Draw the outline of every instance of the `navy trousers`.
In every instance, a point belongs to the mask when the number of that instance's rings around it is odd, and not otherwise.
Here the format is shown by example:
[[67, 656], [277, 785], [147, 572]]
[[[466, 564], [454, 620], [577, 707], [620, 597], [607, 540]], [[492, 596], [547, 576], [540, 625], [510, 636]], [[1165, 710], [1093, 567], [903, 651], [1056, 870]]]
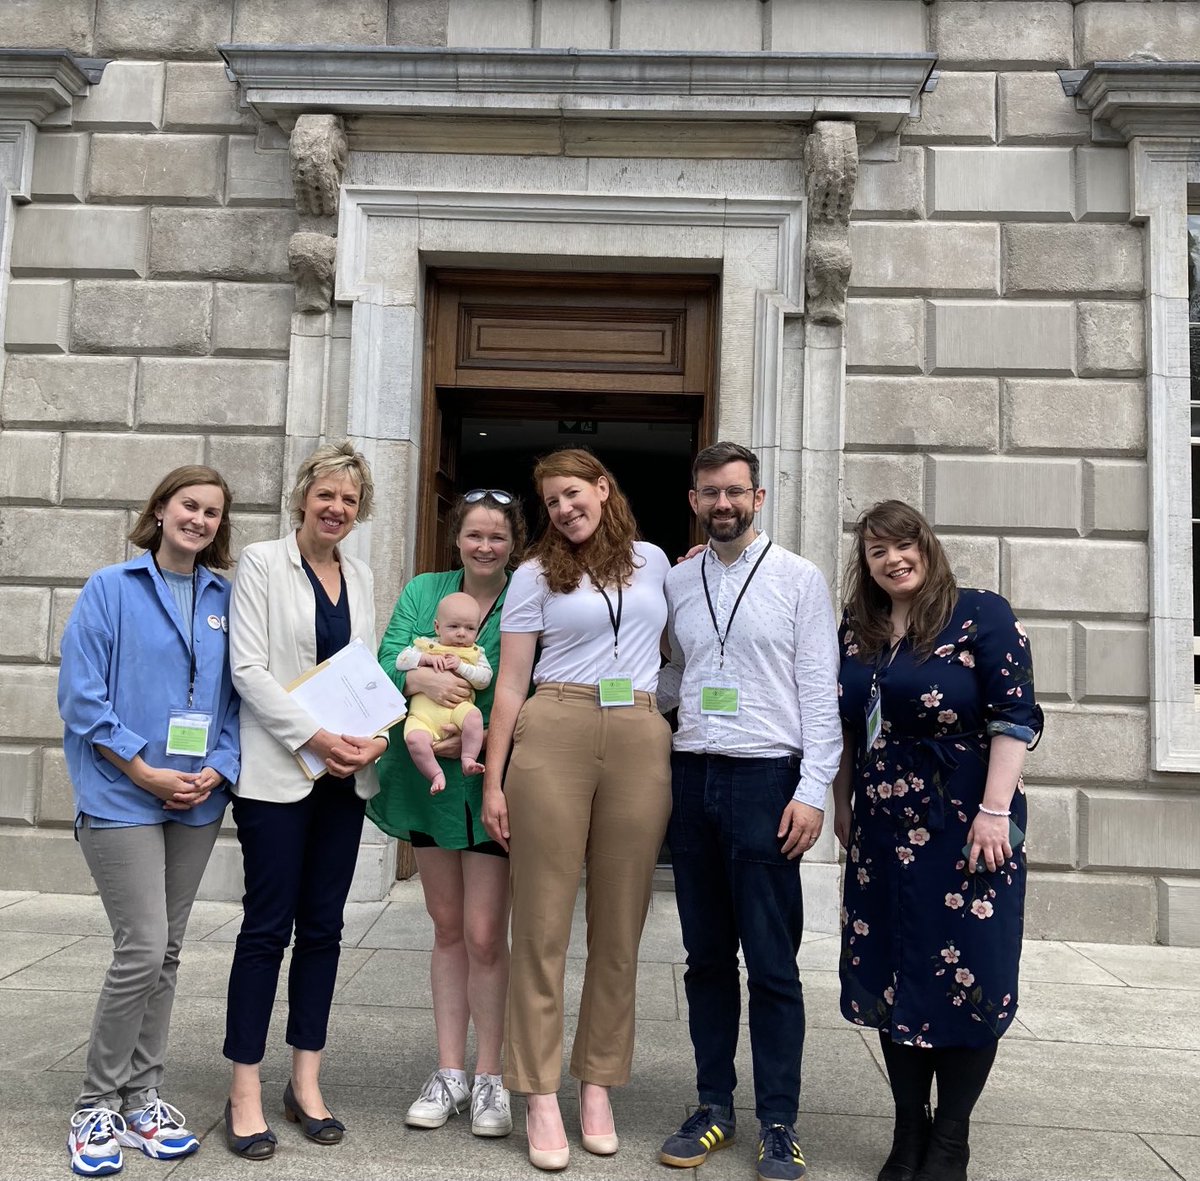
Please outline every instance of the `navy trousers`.
[[798, 861], [785, 858], [776, 832], [798, 778], [798, 760], [737, 758], [676, 752], [672, 757], [673, 810], [668, 832], [687, 967], [684, 978], [697, 1070], [698, 1101], [731, 1107], [737, 1079], [734, 1063], [740, 1020], [739, 942], [747, 965], [749, 1018], [757, 1116], [761, 1122], [793, 1125], [797, 1117], [805, 1023], [803, 996], [796, 961], [803, 930], [803, 907]]
[[243, 854], [245, 876], [244, 915], [229, 978], [224, 1056], [237, 1063], [253, 1064], [262, 1061], [284, 951], [296, 931], [288, 981], [287, 1043], [296, 1049], [317, 1050], [324, 1048], [340, 950], [344, 906], [352, 882], [365, 814], [365, 802], [354, 793], [352, 782], [324, 777], [316, 781], [308, 797], [293, 803], [276, 803], [233, 797], [233, 813]]

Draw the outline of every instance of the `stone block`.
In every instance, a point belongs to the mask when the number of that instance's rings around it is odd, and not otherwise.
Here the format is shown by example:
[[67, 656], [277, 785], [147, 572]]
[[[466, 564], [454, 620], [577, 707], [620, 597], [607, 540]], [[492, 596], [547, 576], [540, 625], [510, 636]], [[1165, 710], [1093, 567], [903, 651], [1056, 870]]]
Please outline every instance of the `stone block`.
[[50, 659], [56, 662], [61, 660], [61, 639], [69, 618], [79, 594], [77, 589], [60, 587], [53, 590], [52, 595], [50, 627]]
[[1079, 147], [1075, 149], [1076, 215], [1079, 220], [1126, 220], [1130, 211], [1129, 153], [1125, 145], [1110, 147]]
[[1013, 372], [1071, 373], [1074, 365], [1075, 339], [1074, 305], [1068, 302], [1017, 302], [933, 301], [931, 305], [931, 349], [934, 373], [989, 371]]
[[0, 550], [4, 555], [5, 576], [9, 578], [42, 581], [73, 580], [83, 581], [98, 568], [125, 559], [126, 514], [118, 510], [102, 511], [16, 506], [0, 506]]
[[1079, 862], [1079, 845], [1078, 836], [1079, 820], [1078, 791], [1072, 787], [1026, 786], [1026, 793], [1029, 816], [1027, 851], [1030, 866], [1035, 869], [1048, 868], [1076, 868]]
[[0, 747], [0, 822], [30, 825], [34, 823], [39, 787], [39, 764], [37, 747], [5, 745]]
[[262, 284], [216, 283], [214, 287], [214, 307], [212, 345], [214, 353], [232, 355], [287, 354], [291, 322], [294, 300], [294, 288], [289, 284]]
[[1028, 878], [1026, 902], [1025, 935], [1027, 939], [1062, 940], [1132, 944], [1153, 942], [1155, 938], [1157, 899], [1153, 880], [1148, 877], [1124, 874], [1089, 874], [1031, 871]]
[[284, 535], [288, 530], [288, 526], [282, 521], [279, 512], [271, 513], [249, 514], [241, 511], [235, 504], [235, 516], [233, 520], [231, 533], [233, 554], [235, 559], [242, 549], [249, 545], [262, 540], [274, 540]]
[[29, 280], [11, 282], [8, 289], [4, 323], [4, 345], [9, 352], [66, 352], [68, 347], [72, 286], [70, 280]]
[[5, 429], [0, 431], [0, 497], [11, 503], [54, 503], [58, 500], [59, 462], [61, 447], [61, 436], [57, 433]]
[[76, 813], [73, 788], [67, 770], [64, 752], [60, 747], [43, 748], [41, 755], [41, 771], [37, 818], [39, 825], [52, 824], [73, 824]]
[[1149, 675], [1150, 667], [1147, 629], [1143, 626], [1082, 621], [1075, 624], [1077, 638], [1077, 664], [1083, 699], [1112, 698], [1147, 699], [1150, 691]]
[[533, 46], [533, 6], [522, 0], [453, 0], [449, 7], [446, 36], [448, 45], [478, 48], [496, 47], [524, 48]]
[[1200, 798], [1193, 792], [1155, 791], [1147, 787], [1134, 791], [1082, 789], [1082, 829], [1085, 866], [1102, 869], [1147, 869], [1169, 871], [1200, 871]]
[[999, 77], [999, 116], [1000, 140], [1004, 143], [1047, 141], [1081, 143], [1089, 142], [1091, 134], [1090, 114], [1076, 110], [1073, 98], [1065, 95], [1059, 75], [1053, 71], [1003, 73]]
[[1018, 148], [936, 147], [930, 149], [930, 214], [935, 217], [1014, 219], [1036, 216], [1040, 219], [1070, 220], [1075, 203], [1071, 150], [1067, 148]]
[[40, 131], [35, 143], [31, 193], [34, 201], [83, 201], [88, 156], [89, 136], [85, 133]]
[[[846, 383], [846, 438], [848, 446], [903, 447], [996, 451], [998, 441], [999, 383], [997, 379], [973, 378], [881, 377], [849, 376]], [[852, 310], [862, 301], [851, 301]]]
[[198, 210], [158, 207], [151, 212], [150, 255], [150, 274], [159, 277], [211, 277], [248, 280], [288, 279], [287, 247], [289, 240], [297, 225], [297, 217], [292, 211]]
[[388, 43], [398, 45], [417, 45], [444, 46], [448, 44], [447, 31], [450, 0], [391, 0], [389, 7], [388, 24]]
[[924, 217], [925, 201], [924, 151], [917, 147], [902, 146], [899, 151], [899, 158], [894, 162], [860, 162], [853, 204], [853, 215], [857, 217], [878, 218], [918, 219]]
[[140, 61], [118, 60], [109, 62], [98, 84], [92, 86], [87, 96], [76, 101], [73, 113], [73, 127], [84, 130], [153, 131], [162, 128], [164, 109], [165, 65], [162, 61]]
[[136, 361], [129, 358], [14, 356], [8, 357], [0, 403], [0, 416], [7, 425], [47, 424], [128, 426], [131, 422]]
[[844, 456], [843, 519], [847, 524], [853, 523], [863, 510], [880, 501], [893, 498], [905, 501], [919, 508], [924, 504], [924, 466], [920, 455], [887, 455], [875, 453], [854, 453]]
[[[613, 29], [613, 46], [625, 50], [703, 50], [756, 51], [763, 49], [762, 5], [749, 0], [694, 0], [686, 6], [660, 0], [623, 0], [614, 12]], [[457, 3], [452, 5], [450, 27], [453, 38]], [[490, 7], [487, 0], [474, 0], [473, 8]]]
[[234, 435], [214, 435], [208, 439], [206, 462], [220, 472], [230, 486], [234, 499], [235, 511], [239, 516], [243, 509], [256, 506], [277, 509], [282, 499], [284, 438]]
[[48, 666], [14, 666], [7, 667], [0, 681], [0, 738], [7, 740], [46, 740], [61, 741], [62, 725], [57, 706], [57, 689], [58, 669]]
[[142, 362], [138, 410], [139, 426], [184, 426], [194, 428], [224, 428], [253, 427], [260, 430], [283, 427], [287, 380], [287, 362], [236, 359], [187, 360], [148, 358]]
[[203, 353], [208, 351], [212, 308], [212, 293], [210, 284], [177, 282], [82, 280], [76, 284], [72, 330], [72, 347], [78, 351], [133, 353]]
[[0, 829], [0, 889], [31, 889], [44, 892], [84, 894], [96, 894], [95, 885], [71, 833], [35, 830]]
[[921, 96], [920, 119], [905, 126], [904, 141], [908, 143], [933, 143], [951, 141], [962, 143], [987, 143], [996, 141], [996, 75], [992, 73], [944, 71], [939, 70], [937, 85], [932, 92]]
[[211, 58], [216, 56], [215, 46], [231, 40], [233, 0], [192, 0], [184, 5], [168, 0], [96, 0], [96, 53], [115, 57]]
[[1072, 7], [1054, 0], [957, 0], [951, 3], [934, 4], [930, 10], [932, 45], [945, 68], [965, 67], [974, 68], [999, 66], [1008, 69], [1047, 67], [1070, 67], [1073, 57]]
[[852, 293], [888, 293], [900, 289], [944, 295], [998, 292], [999, 227], [991, 225], [879, 222], [852, 222], [849, 233], [853, 264], [850, 281]]
[[205, 204], [219, 202], [223, 190], [224, 139], [214, 135], [156, 135], [96, 134], [92, 139], [88, 198], [94, 202], [140, 200], [158, 203]]
[[1023, 621], [1029, 640], [1034, 662], [1035, 687], [1039, 699], [1053, 697], [1062, 699], [1074, 696], [1074, 663], [1073, 654], [1074, 642], [1071, 624], [1061, 621], [1040, 620], [1036, 621]]
[[115, 276], [140, 277], [146, 275], [148, 228], [146, 210], [138, 208], [65, 207], [27, 205], [18, 206], [15, 213], [11, 264], [13, 276], [46, 274], [54, 277], [73, 276]]
[[1145, 310], [1140, 302], [1081, 301], [1077, 306], [1078, 370], [1081, 376], [1128, 376], [1139, 375], [1145, 372]]
[[[388, 0], [340, 0], [335, 5], [323, 0], [257, 0], [252, 4], [237, 4], [234, 16], [232, 40], [238, 43], [269, 43], [294, 44], [298, 39], [307, 44], [376, 45], [385, 44], [388, 27]], [[298, 38], [298, 30], [304, 35]]]
[[51, 48], [64, 47], [79, 55], [90, 55], [93, 50], [93, 17], [95, 0], [6, 0], [0, 7], [0, 45], [15, 47]]
[[1102, 454], [1139, 454], [1145, 451], [1145, 393], [1142, 381], [1083, 380], [1012, 380], [1005, 382], [1002, 419], [1004, 435], [1010, 448], [1017, 450], [1073, 450]]
[[236, 136], [229, 139], [226, 173], [226, 204], [291, 205], [294, 201], [294, 191], [291, 173], [289, 153], [285, 150], [258, 150], [255, 136]]
[[47, 659], [51, 598], [50, 588], [0, 586], [0, 659], [7, 661], [43, 662]]
[[866, 53], [924, 52], [927, 48], [925, 13], [919, 0], [847, 0], [832, 6], [822, 0], [775, 0], [763, 9], [768, 21], [766, 48], [775, 51]]
[[566, 48], [609, 49], [612, 45], [613, 6], [609, 0], [542, 0], [536, 7], [534, 38], [536, 47], [549, 48]]
[[1005, 539], [1004, 592], [1016, 611], [1050, 611], [1067, 615], [1114, 615], [1144, 617], [1147, 610], [1147, 556], [1145, 544], [1125, 541], [1022, 538]]
[[1138, 461], [1106, 460], [1084, 460], [1085, 476], [1085, 526], [1088, 531], [1106, 531], [1144, 533], [1148, 530], [1149, 512], [1149, 476], [1145, 463]]
[[1097, 61], [1118, 61], [1129, 58], [1140, 60], [1200, 60], [1200, 8], [1191, 3], [1143, 3], [1085, 2], [1078, 6], [1076, 25], [1080, 66]]
[[1046, 719], [1044, 736], [1037, 749], [1028, 755], [1026, 775], [1034, 782], [1057, 780], [1075, 784], [1089, 784], [1126, 781], [1141, 784], [1147, 774], [1148, 720], [1145, 710], [1122, 706], [1087, 707], [1049, 702], [1044, 704]]
[[940, 539], [945, 549], [958, 582], [960, 586], [999, 591], [1000, 581], [1000, 546], [998, 538], [945, 534]]
[[69, 433], [65, 436], [63, 487], [63, 502], [75, 505], [125, 504], [141, 510], [163, 475], [179, 466], [203, 463], [204, 441], [197, 436], [175, 436], [154, 434]]
[[879, 372], [908, 373], [920, 372], [923, 364], [925, 325], [924, 303], [920, 300], [855, 299], [847, 302], [847, 365], [852, 370], [870, 370]]
[[259, 123], [252, 108], [240, 108], [237, 85], [228, 79], [222, 62], [187, 62], [171, 61], [166, 64], [165, 84], [164, 129], [168, 131], [226, 131], [253, 130]]
[[1045, 225], [1028, 224], [1005, 226], [1004, 292], [1009, 296], [1069, 293], [1079, 295], [1141, 294], [1144, 286], [1142, 232], [1139, 226], [1096, 224]]
[[1078, 459], [1035, 459], [934, 456], [929, 459], [927, 478], [931, 522], [936, 526], [1080, 531], [1082, 517], [1082, 468]]
[[1200, 947], [1200, 880], [1194, 878], [1172, 877], [1159, 877], [1157, 881], [1158, 913], [1158, 937], [1160, 943], [1184, 947]]

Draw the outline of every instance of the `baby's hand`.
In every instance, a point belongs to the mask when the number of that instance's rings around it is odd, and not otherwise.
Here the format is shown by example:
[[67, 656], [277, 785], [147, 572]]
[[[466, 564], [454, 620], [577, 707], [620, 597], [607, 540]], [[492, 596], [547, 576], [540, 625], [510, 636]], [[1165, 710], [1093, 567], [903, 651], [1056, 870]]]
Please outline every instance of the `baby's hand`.
[[421, 659], [421, 663], [437, 671], [445, 671], [448, 667], [446, 663], [447, 657], [439, 654], [424, 654]]
[[441, 667], [446, 671], [456, 671], [460, 665], [461, 661], [459, 656], [455, 654], [445, 654], [440, 657], [443, 663]]

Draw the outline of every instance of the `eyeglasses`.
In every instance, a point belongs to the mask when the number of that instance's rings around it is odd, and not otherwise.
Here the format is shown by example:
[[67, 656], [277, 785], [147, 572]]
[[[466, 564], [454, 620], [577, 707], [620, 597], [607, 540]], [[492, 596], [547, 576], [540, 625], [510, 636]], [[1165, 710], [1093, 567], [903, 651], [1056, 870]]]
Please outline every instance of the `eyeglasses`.
[[463, 500], [470, 505], [489, 498], [498, 504], [504, 506], [511, 504], [515, 498], [512, 493], [499, 489], [480, 489], [469, 490], [463, 496]]
[[723, 494], [731, 503], [744, 500], [754, 495], [755, 489], [735, 485], [725, 488], [703, 487], [696, 490], [697, 499], [703, 504], [712, 505], [717, 503]]

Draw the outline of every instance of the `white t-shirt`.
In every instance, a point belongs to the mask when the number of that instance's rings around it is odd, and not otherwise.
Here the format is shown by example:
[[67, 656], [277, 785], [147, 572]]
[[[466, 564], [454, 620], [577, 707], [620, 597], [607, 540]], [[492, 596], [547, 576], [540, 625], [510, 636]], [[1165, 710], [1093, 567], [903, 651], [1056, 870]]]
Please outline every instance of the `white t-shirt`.
[[[664, 584], [671, 565], [662, 549], [645, 542], [634, 542], [635, 569], [630, 585], [622, 588], [618, 656], [614, 661], [614, 638], [611, 618], [603, 597], [585, 574], [576, 590], [567, 594], [553, 593], [548, 588], [538, 560], [524, 562], [513, 575], [502, 612], [501, 632], [541, 633], [541, 652], [533, 673], [534, 683], [561, 682], [596, 684], [602, 676], [628, 675], [637, 691], [655, 692], [660, 664], [660, 638], [668, 616]], [[618, 605], [615, 587], [604, 589], [614, 614]]]

